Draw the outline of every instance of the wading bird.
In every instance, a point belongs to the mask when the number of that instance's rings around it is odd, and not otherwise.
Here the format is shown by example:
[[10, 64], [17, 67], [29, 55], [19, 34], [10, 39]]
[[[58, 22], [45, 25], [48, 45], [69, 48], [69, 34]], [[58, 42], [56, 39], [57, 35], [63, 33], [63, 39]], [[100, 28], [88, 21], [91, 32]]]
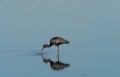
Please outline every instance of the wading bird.
[[59, 45], [65, 44], [69, 44], [69, 40], [68, 42], [67, 40], [60, 37], [54, 37], [50, 39], [50, 44], [44, 44], [42, 50], [41, 50], [42, 52], [44, 48], [48, 48], [54, 45], [57, 47], [57, 51], [59, 52]]

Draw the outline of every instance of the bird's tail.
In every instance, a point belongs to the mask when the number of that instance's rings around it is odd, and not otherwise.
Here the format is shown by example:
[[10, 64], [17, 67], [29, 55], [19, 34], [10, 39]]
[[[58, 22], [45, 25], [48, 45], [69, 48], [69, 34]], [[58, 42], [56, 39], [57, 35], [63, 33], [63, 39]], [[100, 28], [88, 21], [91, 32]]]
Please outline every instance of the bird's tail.
[[66, 44], [69, 44], [70, 42], [71, 41], [66, 41]]

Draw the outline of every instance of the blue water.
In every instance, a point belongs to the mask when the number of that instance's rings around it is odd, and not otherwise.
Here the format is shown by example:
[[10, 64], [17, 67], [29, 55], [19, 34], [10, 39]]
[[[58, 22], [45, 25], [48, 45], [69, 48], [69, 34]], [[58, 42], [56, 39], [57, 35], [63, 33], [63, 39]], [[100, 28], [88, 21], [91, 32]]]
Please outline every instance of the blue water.
[[[119, 71], [120, 71], [120, 34], [120, 9], [119, 1], [117, 0], [102, 0], [98, 1], [92, 0], [93, 1], [85, 0], [73, 0], [75, 1], [69, 0], [46, 0], [42, 1], [38, 0], [1, 0], [0, 3], [0, 77], [57, 77], [76, 77], [74, 76], [81, 77], [120, 77]], [[50, 48], [43, 51], [43, 55], [40, 54], [40, 51], [44, 43], [49, 43], [50, 38], [55, 36], [59, 36], [64, 38], [70, 41], [70, 45], [64, 45], [60, 46], [59, 61], [64, 64], [68, 64], [69, 66], [60, 70], [55, 70], [51, 68], [50, 62], [43, 62], [50, 60], [55, 63], [58, 61], [58, 57], [55, 55], [57, 54], [56, 49], [54, 46]]]

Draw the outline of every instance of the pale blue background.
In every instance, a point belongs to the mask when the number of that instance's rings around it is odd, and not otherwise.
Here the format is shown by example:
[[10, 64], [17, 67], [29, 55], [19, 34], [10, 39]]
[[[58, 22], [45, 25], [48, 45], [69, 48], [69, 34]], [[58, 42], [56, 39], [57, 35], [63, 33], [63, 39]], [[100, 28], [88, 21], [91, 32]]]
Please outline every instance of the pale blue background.
[[[0, 0], [0, 77], [57, 77], [64, 77], [64, 76], [68, 77], [72, 77], [76, 76], [83, 77], [83, 76], [88, 77], [120, 77], [120, 56], [120, 19], [120, 1], [118, 0]], [[56, 72], [50, 69], [49, 64], [45, 65], [42, 61], [41, 57], [39, 56], [32, 55], [32, 54], [40, 52], [40, 50], [42, 46], [42, 44], [49, 42], [49, 39], [54, 36], [60, 36], [65, 38], [71, 41], [70, 45], [67, 45], [61, 46], [60, 50], [61, 60], [64, 62], [69, 63], [72, 65], [70, 67], [62, 71]], [[54, 47], [50, 49], [46, 49], [45, 52], [53, 53], [55, 52], [48, 52], [51, 51], [55, 51]]]

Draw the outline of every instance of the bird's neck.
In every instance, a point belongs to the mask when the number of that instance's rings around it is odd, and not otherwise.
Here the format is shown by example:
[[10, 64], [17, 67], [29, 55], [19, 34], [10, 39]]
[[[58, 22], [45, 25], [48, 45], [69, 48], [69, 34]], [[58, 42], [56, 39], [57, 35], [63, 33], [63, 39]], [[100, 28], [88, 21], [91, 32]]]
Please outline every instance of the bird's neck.
[[52, 46], [52, 44], [48, 44], [47, 43], [46, 48], [48, 47], [48, 48]]
[[49, 46], [50, 47], [54, 44], [50, 43]]

